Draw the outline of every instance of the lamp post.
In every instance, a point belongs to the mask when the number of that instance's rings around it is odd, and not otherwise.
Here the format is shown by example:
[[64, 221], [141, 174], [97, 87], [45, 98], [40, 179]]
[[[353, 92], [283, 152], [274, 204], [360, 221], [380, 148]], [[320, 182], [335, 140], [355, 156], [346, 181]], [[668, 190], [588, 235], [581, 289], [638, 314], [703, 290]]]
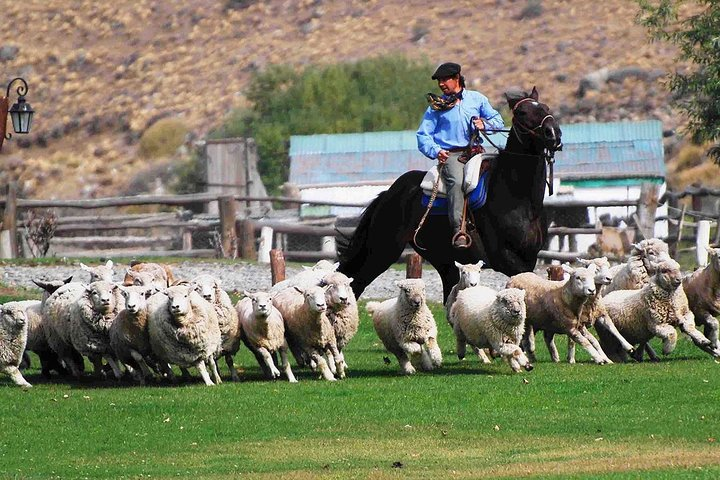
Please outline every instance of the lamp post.
[[[15, 133], [22, 134], [27, 134], [31, 127], [34, 111], [31, 106], [25, 99], [28, 89], [27, 83], [23, 78], [17, 77], [12, 80], [8, 84], [5, 97], [0, 97], [0, 151], [5, 138], [10, 139], [12, 135], [6, 132], [7, 116], [9, 112]], [[17, 82], [21, 83], [16, 90], [18, 97], [17, 103], [13, 104], [8, 110], [9, 102], [9, 98], [11, 87]]]

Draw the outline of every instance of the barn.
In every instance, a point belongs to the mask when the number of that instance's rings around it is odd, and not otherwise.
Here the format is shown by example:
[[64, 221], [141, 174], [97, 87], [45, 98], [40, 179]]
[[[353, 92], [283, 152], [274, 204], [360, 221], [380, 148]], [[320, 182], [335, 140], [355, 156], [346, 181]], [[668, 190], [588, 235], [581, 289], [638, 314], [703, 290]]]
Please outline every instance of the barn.
[[[562, 126], [564, 149], [556, 154], [554, 173], [555, 194], [553, 203], [566, 199], [591, 200], [638, 200], [642, 183], [658, 184], [660, 195], [665, 191], [665, 171], [662, 124], [656, 120], [601, 123], [566, 124]], [[290, 182], [298, 187], [302, 199], [352, 203], [367, 203], [403, 173], [413, 169], [426, 170], [434, 164], [417, 151], [415, 131], [398, 131], [296, 136], [290, 138]], [[593, 224], [601, 217], [630, 217], [634, 211], [634, 207], [599, 207], [586, 209], [586, 222]], [[308, 214], [321, 214], [343, 217], [357, 216], [362, 209], [358, 207], [308, 207], [302, 210]], [[566, 226], [576, 223], [584, 216], [568, 210], [564, 213], [568, 218], [563, 221], [563, 211], [556, 211], [556, 224]], [[578, 239], [578, 250], [583, 251], [595, 240], [593, 235], [581, 235]], [[491, 137], [498, 146], [505, 146], [504, 134], [496, 134]], [[666, 235], [666, 228], [659, 224], [655, 235]]]

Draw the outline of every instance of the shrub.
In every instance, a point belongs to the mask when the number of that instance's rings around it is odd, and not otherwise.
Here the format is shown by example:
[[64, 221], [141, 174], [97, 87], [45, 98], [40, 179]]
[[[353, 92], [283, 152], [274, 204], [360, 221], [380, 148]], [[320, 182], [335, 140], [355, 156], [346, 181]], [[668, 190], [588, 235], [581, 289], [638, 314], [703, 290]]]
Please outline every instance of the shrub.
[[706, 149], [700, 146], [693, 144], [687, 144], [682, 147], [678, 153], [675, 167], [675, 171], [683, 171], [697, 166], [703, 164]]
[[540, 17], [543, 13], [543, 6], [541, 0], [528, 0], [526, 5], [516, 18], [519, 20], [530, 19]]
[[144, 158], [155, 158], [168, 157], [172, 156], [175, 152], [183, 143], [188, 132], [188, 128], [181, 120], [177, 119], [166, 118], [158, 121], [144, 131], [140, 139], [139, 146], [139, 155]]

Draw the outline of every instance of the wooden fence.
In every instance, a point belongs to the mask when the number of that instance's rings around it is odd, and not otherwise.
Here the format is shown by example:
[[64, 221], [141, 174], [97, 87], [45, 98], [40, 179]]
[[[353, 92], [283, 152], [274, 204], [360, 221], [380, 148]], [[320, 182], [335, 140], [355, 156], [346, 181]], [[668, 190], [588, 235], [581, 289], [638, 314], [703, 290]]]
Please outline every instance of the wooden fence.
[[[323, 238], [320, 250], [284, 251], [284, 257], [290, 260], [312, 260], [324, 258], [335, 258], [335, 236], [338, 231], [351, 236], [353, 229], [285, 222], [276, 220], [242, 218], [238, 214], [238, 202], [282, 202], [288, 204], [301, 204], [360, 207], [366, 204], [339, 202], [311, 201], [280, 197], [256, 197], [207, 193], [184, 195], [146, 195], [77, 200], [47, 200], [18, 198], [16, 186], [10, 184], [5, 198], [0, 198], [0, 205], [4, 210], [3, 222], [0, 234], [0, 258], [12, 258], [18, 253], [18, 230], [27, 226], [17, 215], [23, 210], [64, 208], [85, 210], [148, 205], [182, 207], [200, 203], [217, 202], [219, 215], [192, 214], [188, 211], [146, 214], [72, 215], [57, 218], [53, 246], [78, 249], [64, 256], [128, 256], [127, 250], [119, 253], [111, 248], [134, 249], [133, 256], [238, 257], [270, 262], [270, 249], [282, 245], [281, 237], [289, 235], [305, 235]], [[600, 201], [562, 200], [549, 196], [545, 201], [546, 206], [595, 208], [606, 207], [636, 207], [635, 220], [643, 237], [652, 234], [655, 220], [668, 220], [672, 229], [667, 239], [673, 247], [679, 240], [697, 238], [697, 234], [682, 234], [688, 228], [700, 228], [701, 222], [686, 221], [685, 216], [706, 220], [717, 226], [718, 213], [711, 215], [693, 209], [670, 207], [670, 213], [663, 217], [655, 217], [656, 194], [649, 190], [638, 200]], [[603, 229], [596, 227], [575, 228], [556, 226], [549, 228], [549, 235], [601, 234]], [[659, 201], [671, 204], [688, 195], [715, 195], [720, 197], [720, 192], [707, 189], [696, 189], [692, 191], [665, 194]], [[544, 250], [538, 256], [543, 260], [570, 261], [588, 254], [581, 252], [556, 252]], [[207, 232], [215, 234], [214, 248], [197, 249], [193, 245], [194, 232]], [[720, 230], [716, 228], [715, 240], [717, 243]], [[128, 232], [138, 231], [144, 235], [132, 235]]]

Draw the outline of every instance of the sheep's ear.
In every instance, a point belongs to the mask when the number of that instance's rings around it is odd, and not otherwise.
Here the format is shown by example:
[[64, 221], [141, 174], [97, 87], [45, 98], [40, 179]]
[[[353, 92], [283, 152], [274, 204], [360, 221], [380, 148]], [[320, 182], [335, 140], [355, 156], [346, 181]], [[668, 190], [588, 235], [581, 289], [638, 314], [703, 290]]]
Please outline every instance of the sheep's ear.
[[134, 278], [136, 275], [135, 271], [134, 271], [129, 268], [127, 269], [126, 269], [125, 273], [131, 277]]
[[312, 270], [312, 267], [306, 266], [304, 265], [302, 266], [303, 270]]
[[63, 284], [66, 284], [71, 282], [73, 277], [74, 276], [70, 276], [66, 278], [67, 279], [62, 280]]
[[112, 260], [108, 260], [105, 265], [108, 268], [112, 268], [113, 266], [114, 265]]
[[119, 286], [120, 292], [121, 293], [123, 297], [127, 299], [128, 295], [129, 295], [129, 291], [125, 288], [121, 286]]
[[220, 288], [222, 283], [223, 282], [219, 279], [217, 278], [216, 277], [215, 282], [216, 287]]
[[325, 292], [327, 292], [330, 288], [332, 286], [328, 285], [325, 285], [327, 286], [322, 287]]
[[302, 290], [299, 286], [296, 285], [292, 287], [298, 292], [302, 294], [304, 294], [303, 288]]
[[479, 267], [477, 268], [482, 268], [485, 264], [486, 263], [482, 260], [480, 260], [475, 264]]
[[337, 270], [339, 267], [340, 266], [340, 262], [335, 262], [332, 269], [333, 271], [337, 271]]
[[592, 261], [587, 259], [581, 258], [577, 258], [576, 260], [581, 264], [584, 266], [587, 266], [591, 264], [592, 262]]
[[641, 250], [643, 249], [643, 246], [642, 248], [641, 243], [632, 243], [631, 246], [636, 249]]
[[350, 282], [351, 284], [354, 280], [354, 278], [352, 277], [348, 277], [349, 284]]
[[561, 265], [561, 266], [564, 272], [570, 274], [574, 273], [575, 270], [569, 265], [566, 263], [565, 263]]
[[463, 264], [459, 263], [461, 262], [456, 261], [454, 262], [455, 266], [459, 269], [462, 268]]
[[88, 293], [92, 292], [93, 289], [91, 284], [89, 284], [85, 286], [85, 292]]
[[80, 268], [85, 271], [92, 271], [92, 268], [91, 268], [86, 265], [82, 263], [80, 263]]
[[593, 263], [592, 263], [586, 267], [589, 272], [593, 275], [596, 273], [597, 273], [597, 265]]
[[247, 297], [251, 297], [251, 293], [249, 291], [245, 290], [242, 291], [243, 296]]
[[117, 284], [113, 284], [112, 289], [111, 287], [111, 291], [113, 291], [113, 292], [117, 290], [119, 286]]

